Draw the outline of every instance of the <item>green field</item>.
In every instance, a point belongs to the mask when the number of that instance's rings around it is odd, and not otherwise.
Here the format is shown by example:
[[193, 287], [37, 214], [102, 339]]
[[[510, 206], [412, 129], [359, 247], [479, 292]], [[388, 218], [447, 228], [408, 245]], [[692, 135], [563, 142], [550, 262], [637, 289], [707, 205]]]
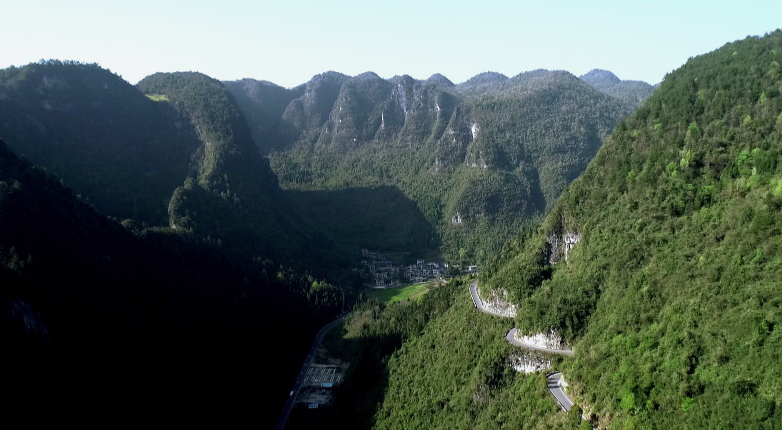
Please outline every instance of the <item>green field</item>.
[[146, 96], [151, 100], [159, 102], [162, 101], [169, 101], [168, 97], [166, 95], [156, 94], [147, 94]]
[[388, 304], [398, 301], [409, 300], [413, 300], [417, 301], [436, 284], [432, 282], [427, 283], [412, 284], [403, 287], [382, 289], [371, 289], [367, 291], [367, 298], [375, 298], [381, 302]]

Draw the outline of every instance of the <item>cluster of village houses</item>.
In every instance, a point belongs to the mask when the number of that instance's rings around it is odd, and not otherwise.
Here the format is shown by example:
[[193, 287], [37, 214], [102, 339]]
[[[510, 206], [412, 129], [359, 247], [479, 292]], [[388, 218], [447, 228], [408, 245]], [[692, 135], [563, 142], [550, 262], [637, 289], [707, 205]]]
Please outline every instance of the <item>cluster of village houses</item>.
[[397, 287], [407, 283], [423, 282], [440, 278], [444, 275], [448, 267], [448, 263], [428, 262], [418, 259], [415, 264], [407, 265], [396, 265], [391, 261], [387, 259], [386, 255], [378, 251], [371, 251], [367, 249], [362, 249], [362, 270], [368, 275], [371, 280], [370, 284], [375, 288], [382, 288]]

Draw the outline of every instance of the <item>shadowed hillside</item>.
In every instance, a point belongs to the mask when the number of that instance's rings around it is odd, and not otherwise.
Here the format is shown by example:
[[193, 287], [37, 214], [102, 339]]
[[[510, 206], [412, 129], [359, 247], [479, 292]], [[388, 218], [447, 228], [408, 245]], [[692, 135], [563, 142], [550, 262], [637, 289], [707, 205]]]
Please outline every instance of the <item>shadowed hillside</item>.
[[[143, 230], [136, 222], [115, 223], [78, 200], [52, 176], [20, 160], [0, 140], [0, 320], [9, 369], [13, 369], [6, 382], [16, 393], [7, 405], [20, 414], [29, 409], [39, 412], [25, 416], [26, 422], [46, 424], [73, 420], [88, 426], [121, 426], [153, 420], [165, 426], [243, 425], [251, 422], [268, 427], [273, 423], [316, 328], [341, 308], [341, 292], [335, 287], [268, 261], [229, 259], [223, 252], [191, 235], [176, 234], [166, 229]], [[247, 393], [247, 387], [263, 385], [269, 391], [262, 402]], [[271, 355], [267, 345], [276, 345]]]

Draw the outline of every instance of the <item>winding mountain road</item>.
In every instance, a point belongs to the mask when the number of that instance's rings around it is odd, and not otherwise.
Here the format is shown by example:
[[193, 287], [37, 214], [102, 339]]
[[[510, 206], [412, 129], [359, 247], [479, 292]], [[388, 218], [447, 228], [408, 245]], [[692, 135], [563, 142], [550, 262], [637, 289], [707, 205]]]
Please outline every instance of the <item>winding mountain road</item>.
[[[572, 401], [565, 393], [562, 389], [562, 373], [554, 373], [547, 376], [549, 390], [563, 410], [569, 411], [573, 405]], [[550, 353], [563, 355], [572, 357], [575, 354], [570, 350], [558, 350], [542, 348], [530, 343], [520, 341], [516, 339], [516, 329], [514, 326], [506, 335], [506, 340], [511, 344], [515, 346]], [[470, 284], [470, 292], [473, 303], [476, 309], [482, 312], [495, 316], [505, 318], [509, 318], [509, 316], [495, 312], [485, 307], [483, 302], [477, 292], [477, 279]]]
[[[506, 340], [515, 346], [556, 354], [568, 356], [573, 356], [572, 350], [566, 350], [550, 349], [537, 346], [531, 343], [520, 341], [516, 338], [516, 328], [512, 328], [506, 335]], [[505, 318], [510, 318], [509, 316], [492, 311], [485, 306], [477, 292], [477, 279], [470, 284], [470, 292], [474, 306], [480, 311], [495, 316]]]
[[573, 405], [573, 403], [565, 393], [562, 389], [561, 381], [562, 381], [562, 373], [555, 373], [553, 374], [547, 375], [548, 384], [548, 388], [551, 393], [555, 398], [562, 409], [569, 412]]
[[345, 315], [325, 325], [317, 334], [314, 340], [303, 365], [302, 370], [298, 376], [292, 390], [275, 426], [275, 430], [282, 430], [286, 423], [289, 415], [294, 405], [302, 385], [305, 379], [310, 366], [316, 355], [317, 349], [328, 331], [344, 319]]

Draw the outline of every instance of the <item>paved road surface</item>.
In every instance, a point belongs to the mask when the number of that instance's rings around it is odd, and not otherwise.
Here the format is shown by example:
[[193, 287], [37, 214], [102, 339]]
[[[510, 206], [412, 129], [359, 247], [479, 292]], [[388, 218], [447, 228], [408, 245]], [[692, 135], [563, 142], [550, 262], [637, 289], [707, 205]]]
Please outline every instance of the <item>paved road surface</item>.
[[512, 318], [510, 317], [490, 310], [485, 307], [477, 292], [477, 280], [472, 282], [470, 288], [470, 292], [475, 308], [482, 312], [495, 316], [503, 318]]
[[536, 346], [530, 343], [520, 341], [516, 339], [516, 329], [514, 326], [506, 335], [506, 340], [513, 345], [530, 349], [535, 350], [556, 354], [568, 356], [572, 357], [575, 354], [570, 350], [563, 350], [549, 349]]
[[573, 402], [569, 398], [564, 392], [558, 382], [562, 379], [562, 373], [555, 373], [547, 376], [548, 382], [548, 389], [556, 399], [558, 403], [564, 411], [569, 411], [573, 405]]
[[297, 397], [302, 384], [305, 381], [308, 370], [315, 356], [318, 347], [328, 331], [344, 319], [344, 316], [343, 316], [323, 327], [318, 333], [315, 338], [300, 373], [297, 377], [296, 381], [292, 389], [293, 394], [289, 396], [275, 426], [275, 430], [282, 430], [286, 423], [289, 415]]
[[[555, 373], [547, 376], [549, 390], [563, 410], [569, 411], [573, 405], [573, 403], [560, 387], [559, 382], [562, 377], [562, 373]], [[534, 345], [519, 341], [515, 338], [516, 330], [514, 326], [506, 335], [506, 340], [513, 345], [530, 349], [568, 356], [574, 356], [572, 350], [555, 350], [538, 347]], [[485, 308], [482, 301], [477, 293], [477, 280], [471, 283], [470, 288], [470, 292], [475, 308], [483, 312], [500, 317], [507, 317], [491, 311]]]

